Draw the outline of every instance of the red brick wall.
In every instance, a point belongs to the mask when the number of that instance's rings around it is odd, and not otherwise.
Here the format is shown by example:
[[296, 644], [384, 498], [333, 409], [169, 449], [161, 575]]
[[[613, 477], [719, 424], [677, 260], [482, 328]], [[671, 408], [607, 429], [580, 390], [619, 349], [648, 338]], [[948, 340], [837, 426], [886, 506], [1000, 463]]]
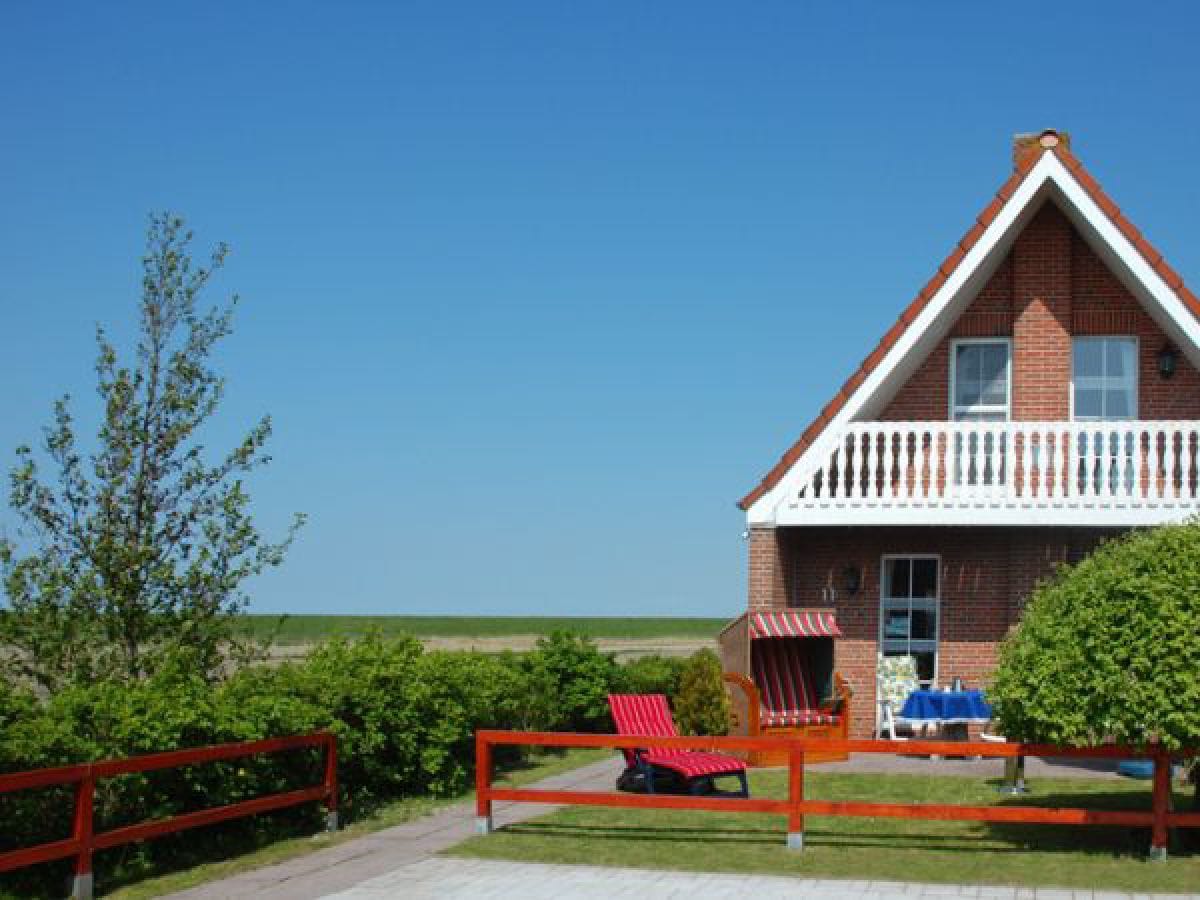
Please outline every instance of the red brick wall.
[[1138, 337], [1139, 352], [1138, 381], [1139, 417], [1145, 419], [1200, 419], [1200, 373], [1182, 355], [1177, 354], [1177, 372], [1170, 380], [1162, 379], [1158, 373], [1158, 354], [1168, 342], [1163, 331], [1137, 300], [1112, 273], [1078, 233], [1072, 233], [1072, 294], [1073, 298], [1072, 333], [1078, 335], [1127, 335]]
[[[875, 675], [879, 625], [882, 556], [886, 554], [936, 554], [941, 556], [939, 646], [939, 676], [943, 684], [958, 675], [974, 687], [983, 685], [994, 666], [997, 644], [1018, 620], [1022, 606], [1038, 580], [1051, 574], [1057, 564], [1087, 551], [1112, 530], [981, 527], [972, 528], [832, 527], [779, 529], [779, 546], [789, 573], [789, 605], [804, 608], [834, 608], [844, 637], [835, 642], [835, 666], [855, 691], [852, 737], [869, 737], [874, 727]], [[851, 565], [862, 573], [860, 590], [851, 597], [842, 587], [844, 570]]]
[[750, 527], [748, 541], [748, 595], [750, 608], [761, 607], [784, 608], [787, 604], [787, 589], [785, 585], [785, 566], [784, 557], [777, 534], [777, 529], [768, 527]]
[[1011, 336], [1012, 332], [1012, 256], [1004, 260], [977, 297], [954, 324], [947, 338], [940, 342], [900, 390], [879, 418], [888, 421], [944, 421], [948, 418], [950, 342], [958, 337]]
[[1013, 340], [1012, 414], [1015, 420], [1068, 419], [1072, 335], [1133, 335], [1139, 338], [1139, 416], [1146, 419], [1200, 418], [1200, 373], [1179, 355], [1177, 374], [1168, 381], [1158, 376], [1157, 355], [1167, 341], [1161, 329], [1053, 204], [1046, 204], [1017, 239], [1012, 250], [977, 297], [878, 417], [883, 420], [945, 421], [949, 415], [950, 342], [959, 337], [1011, 336]]

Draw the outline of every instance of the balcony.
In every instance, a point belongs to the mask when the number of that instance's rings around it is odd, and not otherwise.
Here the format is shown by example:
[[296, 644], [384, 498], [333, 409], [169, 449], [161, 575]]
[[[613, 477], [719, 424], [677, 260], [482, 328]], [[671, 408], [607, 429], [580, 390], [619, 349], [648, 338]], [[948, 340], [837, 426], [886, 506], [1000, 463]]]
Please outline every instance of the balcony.
[[776, 510], [776, 524], [785, 525], [1086, 525], [1103, 526], [1151, 525], [1181, 520], [1200, 511], [1197, 470], [1200, 453], [1200, 421], [1056, 422], [853, 422], [811, 449], [808, 468], [800, 470], [800, 488], [788, 494]]

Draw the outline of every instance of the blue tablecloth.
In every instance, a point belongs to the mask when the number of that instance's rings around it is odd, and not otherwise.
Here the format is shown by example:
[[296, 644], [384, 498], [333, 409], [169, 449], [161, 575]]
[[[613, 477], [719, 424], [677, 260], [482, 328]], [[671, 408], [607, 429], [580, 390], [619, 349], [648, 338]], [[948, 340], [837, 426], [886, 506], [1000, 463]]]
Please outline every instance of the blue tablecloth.
[[983, 723], [989, 721], [992, 715], [991, 707], [984, 700], [982, 690], [948, 691], [916, 690], [908, 696], [897, 718], [910, 722], [938, 724], [954, 724]]

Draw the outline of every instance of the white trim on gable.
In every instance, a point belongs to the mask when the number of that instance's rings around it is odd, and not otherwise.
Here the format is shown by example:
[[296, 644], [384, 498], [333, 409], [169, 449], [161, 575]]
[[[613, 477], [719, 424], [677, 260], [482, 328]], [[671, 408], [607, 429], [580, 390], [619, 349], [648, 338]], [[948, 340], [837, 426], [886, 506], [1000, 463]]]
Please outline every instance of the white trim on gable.
[[1046, 200], [1052, 197], [1096, 252], [1135, 295], [1167, 334], [1194, 364], [1200, 366], [1200, 324], [1178, 296], [1104, 212], [1053, 152], [1045, 152], [962, 260], [880, 362], [777, 484], [749, 507], [746, 520], [752, 525], [775, 525], [777, 508], [827, 459], [831, 449], [829, 436], [837, 434], [847, 423], [877, 415], [901, 384], [905, 382], [984, 286], [1021, 231]]

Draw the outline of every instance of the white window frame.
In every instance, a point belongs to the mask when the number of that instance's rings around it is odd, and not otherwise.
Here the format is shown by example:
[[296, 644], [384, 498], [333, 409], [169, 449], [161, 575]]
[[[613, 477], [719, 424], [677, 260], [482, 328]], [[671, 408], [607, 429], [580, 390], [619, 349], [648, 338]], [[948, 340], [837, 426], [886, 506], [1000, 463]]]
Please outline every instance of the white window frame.
[[[953, 339], [950, 344], [949, 363], [949, 378], [948, 417], [950, 421], [965, 421], [958, 418], [958, 412], [985, 414], [1000, 412], [1004, 414], [1003, 422], [1011, 420], [1012, 400], [1012, 382], [1013, 354], [1012, 339], [1008, 337], [975, 337]], [[996, 406], [959, 407], [956, 403], [956, 385], [957, 353], [959, 346], [978, 345], [983, 344], [1003, 344], [1006, 349], [1006, 402], [1003, 408]]]
[[[895, 560], [933, 560], [936, 565], [936, 596], [932, 599], [936, 625], [933, 640], [933, 655], [934, 659], [932, 683], [922, 685], [927, 687], [938, 684], [940, 662], [940, 650], [942, 623], [942, 559], [939, 554], [925, 553], [892, 553], [882, 555], [879, 573], [879, 606], [878, 653], [882, 656], [886, 656], [885, 648], [886, 608], [885, 604], [890, 600], [899, 601], [907, 600], [910, 614], [910, 634], [908, 641], [911, 651], [911, 614], [914, 598], [892, 598], [885, 596], [885, 590], [888, 562]], [[910, 569], [910, 593], [911, 589], [911, 567]], [[920, 598], [924, 601], [928, 598]]]
[[[1137, 421], [1140, 417], [1141, 408], [1140, 399], [1140, 343], [1137, 335], [1121, 334], [1110, 335], [1073, 335], [1071, 343], [1071, 371], [1069, 385], [1069, 404], [1071, 420], [1091, 422], [1122, 421]], [[1075, 384], [1076, 378], [1074, 361], [1076, 341], [1131, 341], [1134, 347], [1132, 380], [1134, 413], [1129, 419], [1109, 419], [1105, 417], [1095, 417], [1077, 418], [1075, 411]], [[1102, 377], [1107, 381], [1108, 375]]]

